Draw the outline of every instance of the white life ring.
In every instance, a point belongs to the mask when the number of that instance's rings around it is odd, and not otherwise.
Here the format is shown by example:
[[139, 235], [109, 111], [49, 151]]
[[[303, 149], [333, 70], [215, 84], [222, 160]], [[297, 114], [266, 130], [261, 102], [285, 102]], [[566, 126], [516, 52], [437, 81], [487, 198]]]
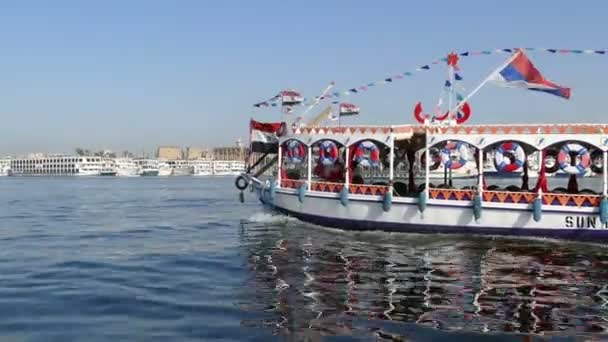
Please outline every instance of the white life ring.
[[[557, 159], [560, 168], [567, 173], [572, 174], [583, 174], [588, 167], [589, 167], [591, 163], [591, 159], [589, 151], [584, 147], [577, 143], [570, 143], [568, 144], [564, 144], [560, 150]], [[575, 154], [577, 158], [576, 162], [572, 164], [571, 154]]]
[[[450, 169], [454, 170], [458, 169], [462, 167], [468, 162], [469, 158], [469, 151], [465, 144], [459, 141], [453, 142], [448, 142], [445, 147], [441, 151], [441, 159], [443, 164], [446, 169]], [[457, 157], [453, 160], [453, 156]]]
[[514, 172], [519, 169], [525, 164], [526, 158], [524, 150], [519, 144], [511, 142], [505, 142], [500, 145], [495, 152], [495, 158], [494, 162], [497, 170], [502, 173], [509, 173]]

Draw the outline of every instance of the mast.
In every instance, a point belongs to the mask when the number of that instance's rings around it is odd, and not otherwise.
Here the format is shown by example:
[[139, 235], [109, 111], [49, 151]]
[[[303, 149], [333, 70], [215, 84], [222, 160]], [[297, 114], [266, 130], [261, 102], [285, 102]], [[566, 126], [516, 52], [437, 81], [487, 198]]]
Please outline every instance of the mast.
[[466, 96], [459, 102], [457, 104], [453, 109], [450, 109], [450, 112], [456, 113], [462, 106], [467, 101], [473, 96], [484, 86], [491, 80], [493, 79], [496, 73], [497, 73], [508, 65], [520, 54], [519, 50], [510, 57], [507, 61], [503, 63], [493, 71], [474, 89]]

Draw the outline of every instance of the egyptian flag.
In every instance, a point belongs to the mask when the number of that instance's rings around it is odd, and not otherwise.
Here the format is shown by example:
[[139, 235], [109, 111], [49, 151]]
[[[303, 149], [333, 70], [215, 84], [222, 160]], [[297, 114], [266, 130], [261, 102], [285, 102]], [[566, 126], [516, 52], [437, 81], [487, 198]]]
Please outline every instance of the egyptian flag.
[[570, 88], [566, 88], [556, 84], [546, 79], [532, 63], [520, 48], [518, 49], [505, 66], [493, 73], [490, 77], [490, 81], [500, 86], [518, 88], [544, 92], [564, 98], [569, 100], [570, 94]]
[[360, 109], [356, 105], [348, 103], [341, 103], [339, 106], [339, 115], [342, 116], [347, 116], [358, 115]]
[[278, 152], [278, 140], [277, 133], [281, 127], [281, 122], [273, 123], [269, 123], [259, 122], [251, 119], [250, 124], [250, 131], [251, 151], [261, 153]]
[[281, 92], [281, 101], [283, 106], [291, 106], [299, 104], [303, 101], [303, 98], [301, 94], [295, 91], [291, 90], [285, 90]]

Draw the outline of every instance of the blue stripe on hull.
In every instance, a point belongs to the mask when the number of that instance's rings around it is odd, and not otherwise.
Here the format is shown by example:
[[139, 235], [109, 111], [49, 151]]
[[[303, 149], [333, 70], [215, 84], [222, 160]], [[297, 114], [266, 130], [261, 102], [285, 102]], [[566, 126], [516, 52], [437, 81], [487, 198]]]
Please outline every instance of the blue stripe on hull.
[[502, 228], [480, 227], [467, 227], [432, 225], [422, 225], [406, 223], [383, 222], [334, 218], [296, 212], [275, 206], [272, 208], [279, 212], [299, 219], [302, 221], [311, 223], [322, 226], [346, 230], [369, 231], [404, 232], [415, 233], [436, 233], [469, 234], [497, 235], [523, 237], [544, 237], [584, 241], [592, 241], [597, 242], [608, 241], [608, 229], [549, 229], [527, 228]]

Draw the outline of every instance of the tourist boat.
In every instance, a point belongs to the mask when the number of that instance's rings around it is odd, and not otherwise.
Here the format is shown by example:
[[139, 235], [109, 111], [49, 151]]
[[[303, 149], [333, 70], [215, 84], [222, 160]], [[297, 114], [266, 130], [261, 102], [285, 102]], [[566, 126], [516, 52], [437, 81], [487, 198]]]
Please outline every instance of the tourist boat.
[[129, 158], [115, 158], [114, 161], [114, 166], [116, 171], [116, 175], [122, 177], [134, 177], [139, 175], [140, 169], [133, 159]]
[[99, 175], [102, 176], [116, 176], [117, 174], [116, 167], [114, 159], [110, 158], [102, 158], [100, 172], [99, 170]]
[[159, 161], [158, 164], [158, 175], [161, 176], [170, 176], [172, 173], [172, 168], [164, 161]]
[[[251, 153], [264, 154], [263, 161], [270, 155], [277, 171], [274, 177], [264, 179], [260, 175], [271, 166], [253, 163], [236, 180], [235, 184], [242, 194], [249, 186], [263, 204], [281, 213], [315, 224], [343, 229], [430, 233], [470, 233], [600, 240], [608, 239], [608, 124], [515, 124], [473, 125], [465, 124], [461, 114], [449, 116], [445, 121], [432, 122], [427, 118], [420, 120], [417, 108], [414, 113], [418, 124], [392, 125], [311, 125], [281, 122], [264, 123], [250, 120]], [[449, 170], [457, 170], [470, 163], [476, 171], [474, 179], [432, 178], [432, 172], [442, 166]], [[569, 97], [569, 89], [547, 83], [534, 89], [552, 91], [563, 97]], [[385, 178], [366, 179], [361, 170], [362, 166], [384, 170]], [[407, 175], [395, 173], [395, 165], [408, 163]], [[496, 169], [491, 178], [484, 175], [488, 159]], [[528, 165], [530, 156], [534, 156], [538, 170], [533, 176]], [[507, 64], [523, 55], [517, 51]], [[550, 177], [560, 172], [567, 177]], [[415, 170], [423, 170], [423, 179]], [[468, 100], [468, 95], [459, 105]]]
[[192, 171], [194, 176], [209, 176], [213, 175], [213, 161], [205, 160], [192, 160], [188, 162], [191, 167], [192, 167]]
[[11, 174], [11, 170], [10, 166], [11, 162], [10, 159], [0, 159], [0, 176], [8, 176]]
[[217, 160], [213, 162], [213, 175], [218, 176], [238, 175], [245, 170], [245, 165], [244, 161], [234, 160]]
[[165, 162], [169, 167], [171, 170], [170, 176], [187, 176], [192, 175], [192, 168], [187, 160], [169, 160]]
[[134, 161], [137, 167], [137, 175], [142, 176], [158, 176], [159, 174], [159, 164], [157, 160], [149, 159], [145, 159], [141, 158], [143, 159], [135, 159]]
[[52, 155], [33, 154], [22, 158], [10, 159], [10, 172], [11, 176], [61, 176], [84, 175], [94, 176], [99, 175], [102, 167], [102, 157], [82, 156]]

